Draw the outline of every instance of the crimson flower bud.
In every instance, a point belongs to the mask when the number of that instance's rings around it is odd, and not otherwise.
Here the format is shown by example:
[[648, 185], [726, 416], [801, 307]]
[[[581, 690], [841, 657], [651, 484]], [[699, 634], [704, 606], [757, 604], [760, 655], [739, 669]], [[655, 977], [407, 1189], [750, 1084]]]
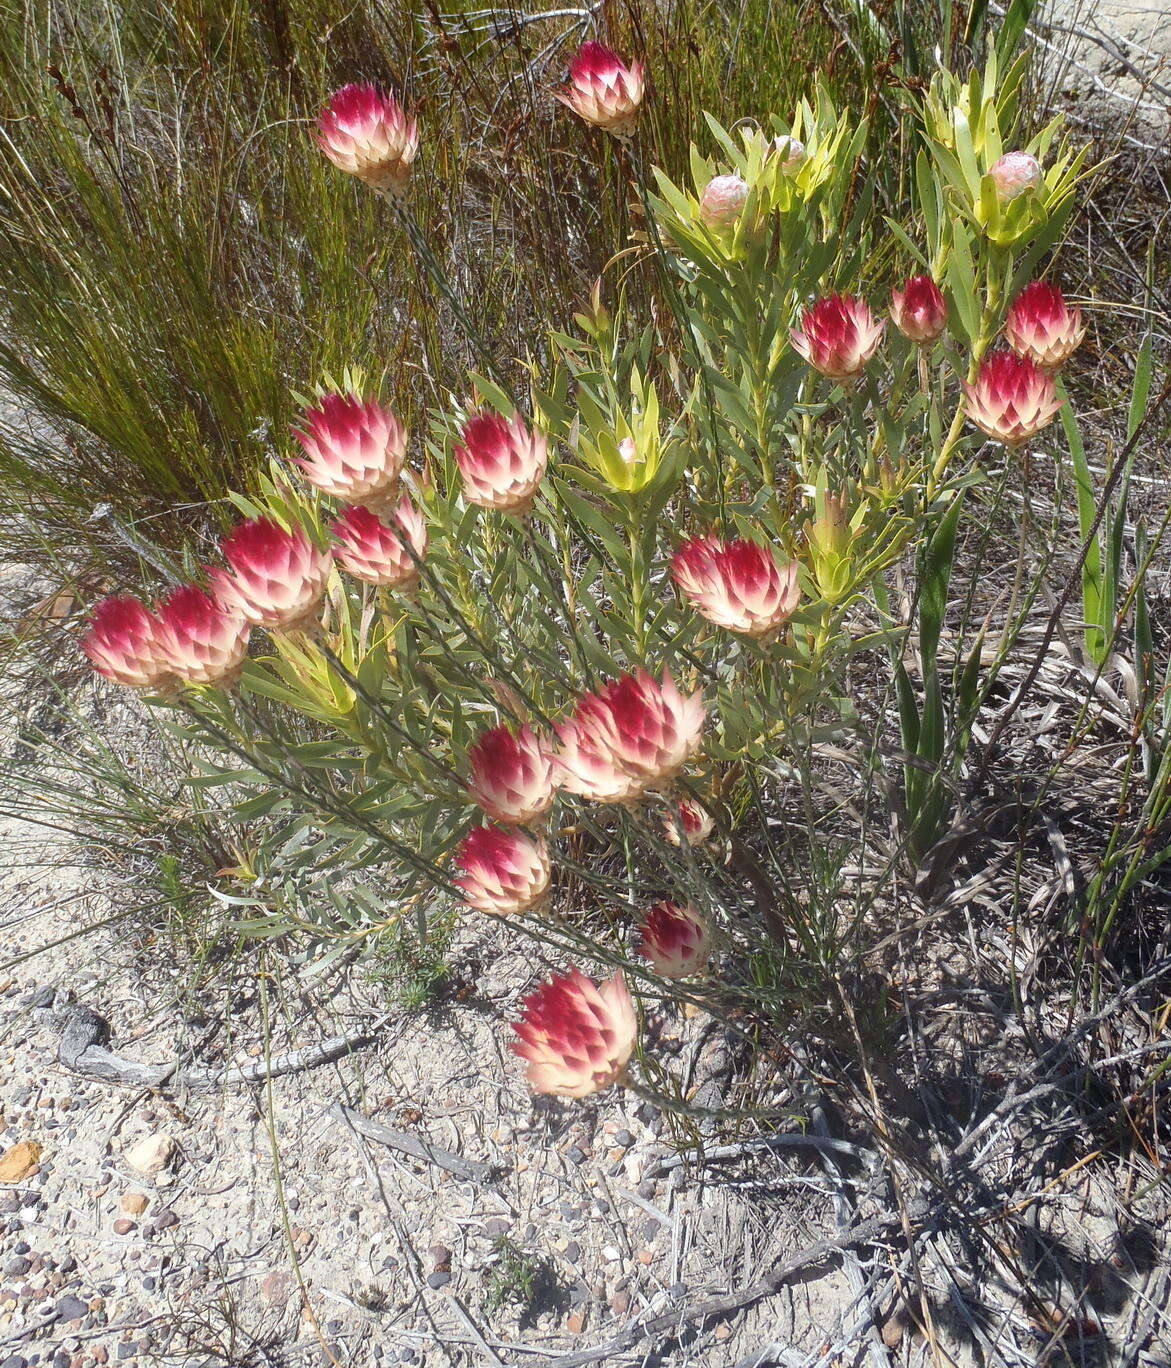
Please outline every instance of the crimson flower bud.
[[1005, 326], [1005, 337], [1013, 351], [1018, 355], [1030, 359], [1045, 370], [1055, 371], [1077, 350], [1084, 338], [1086, 331], [1080, 308], [1069, 308], [1060, 289], [1046, 282], [1036, 281], [1024, 287], [1009, 309]]
[[570, 63], [568, 85], [553, 94], [586, 122], [621, 138], [630, 137], [636, 126], [645, 88], [643, 63], [635, 61], [628, 65], [611, 49], [594, 40], [584, 44]]
[[428, 535], [424, 518], [405, 496], [390, 519], [385, 521], [363, 505], [346, 508], [333, 525], [334, 557], [339, 567], [357, 579], [376, 585], [407, 591], [416, 587], [420, 576], [420, 565], [427, 551]]
[[714, 830], [714, 820], [704, 807], [690, 797], [684, 797], [670, 808], [663, 819], [666, 838], [674, 845], [680, 845], [680, 828], [688, 845], [697, 846], [705, 842]]
[[637, 1015], [621, 973], [597, 985], [574, 967], [565, 976], [553, 978], [525, 1000], [523, 1017], [513, 1028], [518, 1038], [510, 1048], [528, 1062], [527, 1077], [532, 1092], [580, 1098], [596, 1093], [622, 1080], [637, 1038]]
[[684, 697], [667, 671], [659, 681], [643, 670], [611, 682], [579, 699], [572, 718], [556, 726], [559, 745], [553, 764], [557, 783], [568, 791], [598, 802], [633, 803], [648, 789], [664, 786], [699, 749], [706, 714], [700, 692]]
[[168, 664], [160, 643], [159, 623], [141, 602], [133, 596], [104, 598], [95, 608], [89, 628], [81, 639], [81, 646], [97, 672], [112, 681], [125, 686], [147, 690], [165, 689], [170, 676]]
[[834, 294], [821, 299], [803, 312], [801, 327], [790, 334], [794, 348], [811, 366], [830, 378], [846, 381], [858, 375], [880, 346], [885, 324], [875, 320], [867, 303], [861, 298]]
[[213, 570], [209, 577], [222, 602], [253, 624], [275, 630], [309, 630], [317, 619], [330, 568], [331, 556], [318, 550], [303, 529], [288, 530], [273, 518], [261, 518], [240, 523], [222, 540], [221, 549], [231, 571]]
[[548, 458], [546, 437], [539, 431], [529, 429], [518, 414], [508, 421], [493, 413], [481, 412], [472, 417], [462, 430], [463, 443], [455, 448], [454, 455], [463, 480], [465, 498], [473, 504], [516, 515], [527, 513], [545, 473]]
[[468, 749], [468, 758], [471, 771], [469, 790], [475, 801], [489, 817], [499, 822], [524, 825], [539, 820], [550, 810], [554, 799], [552, 758], [548, 744], [526, 725], [514, 730], [504, 724], [485, 731]]
[[943, 332], [948, 322], [948, 310], [945, 298], [936, 283], [928, 276], [921, 275], [908, 279], [901, 289], [893, 289], [891, 299], [891, 315], [896, 327], [901, 334], [919, 346], [933, 343]]
[[545, 840], [534, 841], [516, 829], [481, 826], [471, 830], [456, 852], [455, 861], [464, 873], [455, 880], [469, 906], [490, 915], [505, 916], [525, 912], [544, 900], [550, 884], [551, 865]]
[[1003, 351], [994, 353], [985, 359], [973, 384], [965, 384], [965, 410], [970, 421], [991, 437], [1012, 448], [1029, 439], [1048, 425], [1059, 411], [1062, 402], [1056, 398], [1053, 377], [1028, 358]]
[[355, 394], [330, 393], [321, 397], [316, 406], [307, 408], [294, 435], [305, 454], [295, 462], [309, 482], [323, 493], [348, 503], [366, 505], [380, 511], [393, 500], [406, 455], [407, 434], [393, 413], [373, 399], [366, 400]]
[[223, 604], [219, 598], [196, 586], [186, 585], [173, 590], [156, 609], [159, 643], [171, 672], [186, 684], [204, 684], [228, 688], [237, 680], [246, 654], [250, 628], [243, 616]]
[[753, 637], [764, 637], [774, 633], [790, 618], [801, 600], [797, 564], [778, 565], [771, 551], [750, 540], [736, 539], [725, 542], [711, 534], [690, 539], [679, 548], [672, 563], [672, 576], [690, 602], [704, 617], [721, 627]]
[[707, 922], [695, 908], [662, 901], [648, 910], [641, 925], [640, 952], [652, 965], [655, 971], [666, 978], [675, 979], [686, 977], [703, 969], [709, 959], [711, 950], [711, 935]]
[[416, 119], [408, 118], [395, 97], [381, 94], [372, 84], [350, 84], [335, 92], [319, 116], [316, 138], [323, 153], [337, 166], [389, 198], [398, 199], [403, 196], [412, 165], [418, 153], [419, 141]]

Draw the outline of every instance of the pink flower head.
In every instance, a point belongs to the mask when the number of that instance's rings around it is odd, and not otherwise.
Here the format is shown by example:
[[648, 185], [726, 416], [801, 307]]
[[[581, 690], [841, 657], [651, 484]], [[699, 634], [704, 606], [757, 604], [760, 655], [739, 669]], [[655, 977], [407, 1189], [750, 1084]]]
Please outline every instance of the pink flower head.
[[1006, 153], [993, 164], [988, 173], [995, 183], [1001, 199], [1011, 201], [1025, 192], [1040, 187], [1043, 177], [1042, 168], [1037, 158], [1028, 153], [1019, 150]]
[[570, 82], [563, 90], [553, 92], [556, 97], [586, 122], [623, 139], [634, 132], [644, 94], [644, 65], [638, 60], [628, 65], [611, 49], [595, 41], [584, 43], [569, 65]]
[[384, 520], [366, 507], [357, 505], [346, 508], [333, 525], [334, 557], [339, 567], [355, 578], [371, 584], [404, 590], [414, 589], [420, 577], [420, 565], [427, 551], [428, 535], [424, 518], [405, 495], [389, 520]]
[[656, 972], [666, 978], [677, 979], [699, 972], [707, 963], [711, 950], [711, 935], [707, 922], [695, 908], [664, 901], [650, 908], [645, 915], [641, 927], [640, 952], [652, 965]]
[[795, 174], [805, 162], [808, 154], [804, 143], [790, 135], [781, 135], [774, 138], [771, 151], [773, 156], [780, 161], [782, 173], [790, 176]]
[[891, 316], [899, 333], [918, 345], [933, 343], [943, 332], [948, 320], [947, 303], [937, 284], [929, 276], [921, 275], [907, 280], [901, 289], [893, 288], [891, 299]]
[[238, 677], [247, 651], [249, 624], [240, 614], [224, 605], [219, 598], [196, 586], [186, 585], [173, 590], [156, 609], [159, 643], [171, 672], [186, 684], [204, 684], [230, 687]]
[[875, 320], [866, 301], [858, 297], [834, 294], [818, 300], [803, 312], [801, 328], [791, 330], [791, 340], [796, 351], [813, 367], [828, 377], [844, 381], [856, 376], [873, 356], [881, 342], [885, 324]]
[[554, 797], [552, 759], [548, 744], [526, 725], [514, 730], [506, 725], [499, 725], [486, 731], [469, 747], [468, 758], [471, 774], [469, 790], [476, 803], [491, 819], [508, 824], [527, 824], [542, 818], [551, 808]]
[[455, 448], [454, 455], [463, 480], [465, 498], [471, 503], [513, 514], [527, 513], [545, 472], [548, 458], [546, 437], [540, 431], [530, 430], [518, 414], [509, 420], [483, 410], [468, 421], [462, 431], [462, 444]]
[[1007, 351], [999, 351], [988, 356], [981, 366], [974, 384], [965, 384], [965, 410], [970, 421], [991, 437], [1011, 448], [1029, 439], [1048, 425], [1060, 409], [1062, 401], [1057, 400], [1052, 376], [1029, 359]]
[[690, 539], [679, 548], [672, 562], [673, 579], [698, 612], [718, 626], [754, 637], [763, 637], [775, 632], [795, 612], [801, 596], [796, 563], [778, 564], [770, 550], [750, 540], [736, 539], [725, 542], [711, 534]]
[[81, 638], [81, 647], [99, 674], [112, 681], [128, 687], [153, 690], [165, 687], [168, 677], [168, 665], [159, 643], [159, 623], [138, 599], [132, 596], [104, 598], [95, 608], [89, 628]]
[[469, 906], [490, 915], [507, 916], [529, 910], [544, 899], [550, 883], [551, 867], [547, 846], [543, 840], [534, 841], [516, 829], [481, 826], [471, 830], [456, 852], [456, 863], [464, 873], [455, 880]]
[[637, 1016], [621, 972], [597, 985], [574, 967], [565, 976], [554, 978], [525, 999], [523, 1018], [513, 1026], [519, 1039], [512, 1044], [512, 1051], [528, 1062], [527, 1079], [533, 1092], [581, 1099], [621, 1081], [634, 1048], [637, 1034]]
[[660, 681], [640, 669], [581, 697], [572, 717], [556, 727], [559, 746], [554, 763], [557, 782], [568, 791], [599, 802], [634, 802], [648, 789], [665, 785], [699, 748], [706, 714], [700, 692], [684, 697], [666, 671]]
[[704, 807], [690, 797], [684, 797], [670, 808], [663, 819], [666, 838], [674, 845], [680, 845], [680, 828], [689, 846], [696, 846], [705, 842], [714, 830], [714, 820]]
[[309, 482], [325, 494], [348, 503], [360, 503], [380, 507], [393, 499], [406, 455], [407, 434], [393, 413], [373, 399], [365, 400], [355, 394], [326, 393], [315, 406], [308, 406], [294, 435], [305, 453], [295, 461]]
[[1024, 287], [1009, 309], [1005, 326], [1005, 338], [1017, 356], [1027, 357], [1045, 370], [1055, 371], [1079, 348], [1086, 332], [1080, 308], [1069, 308], [1060, 289], [1046, 282], [1036, 281]]
[[736, 175], [719, 175], [709, 181], [700, 197], [699, 208], [701, 217], [708, 226], [714, 228], [731, 227], [739, 220], [749, 196], [749, 187], [743, 179]]
[[220, 547], [231, 571], [213, 570], [208, 577], [223, 603], [255, 625], [275, 630], [308, 630], [317, 619], [331, 564], [331, 556], [318, 550], [303, 529], [288, 530], [272, 518], [260, 518], [239, 523], [223, 540]]
[[394, 96], [382, 95], [372, 84], [350, 84], [335, 92], [319, 116], [316, 138], [320, 148], [335, 165], [390, 198], [401, 198], [420, 144], [416, 120], [408, 118]]

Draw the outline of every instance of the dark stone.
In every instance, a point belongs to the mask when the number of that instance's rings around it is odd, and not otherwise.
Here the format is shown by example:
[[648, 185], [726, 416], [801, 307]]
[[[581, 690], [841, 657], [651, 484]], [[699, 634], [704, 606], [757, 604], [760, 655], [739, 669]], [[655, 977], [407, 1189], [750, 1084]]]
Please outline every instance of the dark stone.
[[565, 1258], [572, 1263], [578, 1263], [581, 1258], [581, 1249], [580, 1244], [576, 1241], [570, 1241], [565, 1250]]
[[10, 1277], [20, 1277], [26, 1274], [29, 1270], [29, 1262], [26, 1258], [20, 1257], [15, 1257], [7, 1261], [4, 1267], [5, 1274]]
[[14, 1246], [13, 1253], [16, 1255], [21, 1256], [29, 1254], [31, 1250], [30, 1245], [25, 1241], [21, 1241]]
[[484, 1229], [485, 1234], [491, 1238], [499, 1238], [505, 1236], [510, 1228], [511, 1223], [508, 1219], [501, 1217], [492, 1217], [485, 1222]]
[[682, 1282], [677, 1282], [671, 1286], [668, 1290], [669, 1295], [675, 1300], [681, 1300], [687, 1295], [688, 1289], [686, 1284]]
[[586, 1156], [582, 1149], [576, 1145], [569, 1148], [566, 1152], [566, 1158], [575, 1165], [579, 1165], [584, 1162]]
[[122, 1361], [130, 1359], [136, 1356], [137, 1352], [137, 1346], [132, 1342], [123, 1342], [118, 1344], [117, 1348], [116, 1357], [118, 1361]]
[[179, 1217], [172, 1209], [166, 1208], [157, 1213], [154, 1220], [154, 1228], [160, 1231], [173, 1227], [179, 1223]]
[[649, 1242], [655, 1239], [661, 1227], [660, 1221], [656, 1218], [647, 1218], [644, 1224], [643, 1230], [644, 1238]]
[[638, 1185], [637, 1194], [644, 1200], [650, 1200], [656, 1195], [657, 1187], [654, 1181], [650, 1180], [644, 1180]]
[[27, 1361], [25, 1358], [19, 1355], [12, 1355], [4, 1360], [2, 1364], [0, 1364], [0, 1368], [28, 1368]]
[[67, 1295], [58, 1299], [56, 1303], [57, 1316], [62, 1320], [69, 1321], [81, 1318], [87, 1315], [90, 1309], [89, 1304], [76, 1296]]
[[427, 1282], [429, 1287], [436, 1289], [442, 1288], [450, 1283], [452, 1279], [450, 1272], [437, 1271], [428, 1275]]
[[634, 1142], [634, 1136], [628, 1129], [620, 1129], [616, 1134], [614, 1138], [617, 1145], [626, 1148], [632, 1146]]

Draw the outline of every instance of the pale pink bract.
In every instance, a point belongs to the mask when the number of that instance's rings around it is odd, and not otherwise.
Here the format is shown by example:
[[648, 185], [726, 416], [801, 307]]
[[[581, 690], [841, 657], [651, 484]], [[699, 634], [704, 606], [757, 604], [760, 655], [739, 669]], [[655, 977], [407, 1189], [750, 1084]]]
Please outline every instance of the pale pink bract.
[[483, 411], [474, 415], [464, 426], [454, 454], [463, 482], [464, 497], [471, 503], [515, 515], [527, 513], [545, 473], [548, 459], [547, 440], [542, 432], [530, 429], [518, 414], [509, 421], [494, 413]]
[[196, 586], [186, 585], [173, 590], [157, 607], [156, 614], [159, 623], [158, 640], [170, 671], [185, 683], [229, 687], [236, 682], [246, 655], [250, 628], [244, 617], [226, 606], [215, 596]]

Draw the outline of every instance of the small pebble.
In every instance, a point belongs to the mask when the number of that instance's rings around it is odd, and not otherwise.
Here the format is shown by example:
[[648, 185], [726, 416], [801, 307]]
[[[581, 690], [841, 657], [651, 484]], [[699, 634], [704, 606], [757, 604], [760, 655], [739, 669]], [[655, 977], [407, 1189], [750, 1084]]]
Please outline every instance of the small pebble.
[[430, 1274], [427, 1279], [428, 1286], [434, 1289], [442, 1288], [451, 1282], [451, 1273], [443, 1271], [437, 1271]]

